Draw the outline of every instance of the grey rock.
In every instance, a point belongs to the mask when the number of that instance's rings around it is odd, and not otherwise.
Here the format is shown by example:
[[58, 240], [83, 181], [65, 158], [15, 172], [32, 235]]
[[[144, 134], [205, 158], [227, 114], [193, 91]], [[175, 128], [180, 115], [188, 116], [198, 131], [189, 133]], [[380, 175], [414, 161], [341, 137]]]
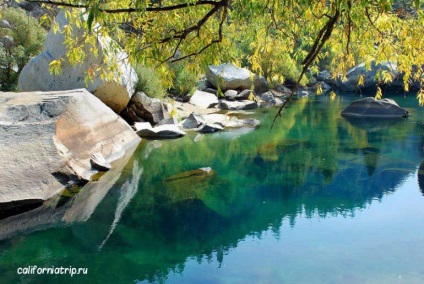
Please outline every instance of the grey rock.
[[191, 97], [189, 103], [204, 109], [211, 108], [217, 105], [218, 103], [218, 98], [214, 95], [210, 93], [197, 90], [196, 90], [194, 94]]
[[273, 93], [269, 91], [267, 92], [262, 94], [261, 97], [260, 97], [263, 102], [273, 105], [280, 105], [284, 103], [282, 99], [274, 97]]
[[232, 101], [236, 100], [236, 97], [238, 93], [236, 90], [227, 90], [224, 95], [225, 95], [225, 99], [228, 100]]
[[3, 45], [4, 47], [8, 49], [9, 48], [13, 47], [15, 44], [14, 39], [10, 36], [5, 36], [1, 38], [0, 41]]
[[[63, 41], [65, 40], [63, 31], [65, 26], [69, 24], [64, 12], [60, 12], [57, 16], [55, 20], [59, 25], [59, 33], [54, 33], [52, 29], [48, 34], [41, 54], [36, 57], [31, 59], [23, 69], [20, 75], [18, 85], [20, 91], [37, 91], [68, 90], [80, 88], [86, 88], [108, 106], [117, 113], [123, 110], [127, 105], [134, 92], [136, 84], [138, 80], [136, 73], [127, 60], [128, 56], [123, 50], [119, 50], [116, 54], [110, 55], [110, 46], [113, 40], [107, 37], [99, 37], [96, 43], [99, 53], [98, 57], [93, 56], [90, 51], [90, 45], [84, 46], [84, 53], [88, 55], [81, 64], [71, 65], [66, 59], [61, 65], [61, 75], [55, 75], [51, 73], [49, 64], [54, 60], [64, 58], [69, 51]], [[96, 75], [93, 81], [86, 85], [84, 79], [89, 69], [96, 67], [108, 68], [108, 64], [117, 61], [119, 72], [115, 72], [115, 76], [113, 81], [106, 81], [100, 78], [100, 74]], [[73, 25], [72, 30], [73, 38], [81, 38], [86, 31], [85, 27], [79, 28]]]
[[[392, 62], [384, 62], [379, 64], [375, 64], [374, 61], [371, 65], [371, 70], [366, 70], [364, 63], [360, 64], [357, 66], [349, 70], [346, 75], [346, 80], [342, 81], [339, 77], [337, 83], [337, 87], [341, 89], [342, 91], [351, 92], [361, 89], [371, 87], [375, 87], [379, 83], [383, 82], [378, 80], [377, 75], [380, 72], [386, 71], [392, 74], [393, 82], [389, 85], [394, 86], [403, 86], [402, 75], [397, 71], [397, 65]], [[364, 78], [364, 82], [363, 86], [358, 86], [358, 81], [361, 74]]]
[[265, 78], [265, 77], [259, 75], [255, 75], [254, 78], [254, 92], [257, 94], [261, 94], [269, 91], [269, 87], [266, 79]]
[[0, 161], [0, 203], [24, 200], [46, 200], [62, 191], [66, 186], [83, 183], [89, 180], [97, 171], [93, 170], [90, 160], [93, 153], [101, 153], [107, 160], [111, 162], [123, 156], [128, 148], [141, 141], [128, 124], [97, 98], [84, 89], [69, 91], [43, 93], [39, 92], [25, 93], [0, 93]]
[[243, 90], [243, 91], [236, 95], [235, 99], [238, 100], [249, 100], [250, 96], [255, 94], [254, 93], [253, 90]]
[[390, 99], [375, 100], [373, 97], [367, 97], [353, 102], [342, 111], [341, 115], [345, 117], [351, 117], [374, 118], [399, 118], [408, 116], [408, 111], [398, 106], [396, 102]]
[[93, 168], [100, 171], [107, 171], [111, 169], [111, 165], [109, 164], [101, 153], [96, 153], [92, 155], [90, 159], [90, 163]]
[[206, 76], [208, 80], [214, 87], [218, 89], [218, 87], [223, 91], [231, 89], [249, 89], [252, 84], [251, 80], [252, 74], [250, 71], [244, 68], [239, 68], [231, 64], [226, 63], [217, 66], [211, 65], [206, 68]]
[[216, 95], [214, 96], [217, 96], [218, 92], [216, 89], [212, 88], [208, 87], [210, 88], [207, 88], [203, 91], [206, 92]]
[[10, 24], [7, 20], [0, 20], [0, 28], [8, 28], [8, 29], [12, 28]]
[[178, 125], [178, 121], [176, 117], [170, 117], [172, 118], [165, 119], [160, 121], [157, 125], [157, 126], [164, 125]]
[[331, 73], [327, 70], [322, 70], [316, 77], [318, 81], [325, 81], [331, 79], [332, 77]]
[[190, 129], [197, 128], [206, 123], [204, 118], [202, 115], [193, 112], [186, 118], [182, 124], [183, 128], [188, 129]]
[[234, 110], [241, 110], [254, 109], [258, 107], [259, 105], [260, 104], [255, 101], [246, 100], [242, 101], [233, 101], [235, 102], [221, 100], [220, 104], [219, 105], [221, 109]]

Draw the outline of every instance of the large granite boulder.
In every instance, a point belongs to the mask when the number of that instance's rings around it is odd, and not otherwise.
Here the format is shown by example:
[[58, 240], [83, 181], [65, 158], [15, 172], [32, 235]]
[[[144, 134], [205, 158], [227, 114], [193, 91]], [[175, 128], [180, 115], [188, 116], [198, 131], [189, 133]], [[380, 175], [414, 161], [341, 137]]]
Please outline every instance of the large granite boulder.
[[375, 100], [373, 97], [367, 97], [353, 102], [342, 111], [341, 115], [345, 117], [375, 118], [399, 118], [408, 116], [408, 111], [402, 108], [394, 101], [390, 99]]
[[[80, 88], [85, 88], [92, 93], [113, 110], [118, 113], [125, 108], [134, 92], [138, 78], [135, 72], [126, 59], [129, 56], [122, 50], [112, 56], [110, 50], [112, 39], [104, 37], [98, 37], [96, 44], [100, 54], [97, 57], [91, 54], [89, 45], [85, 46], [83, 51], [87, 55], [83, 63], [74, 66], [65, 60], [61, 65], [61, 75], [53, 75], [49, 70], [49, 64], [53, 61], [64, 57], [68, 50], [64, 43], [64, 27], [69, 24], [63, 12], [58, 14], [55, 20], [59, 25], [59, 31], [55, 34], [52, 29], [48, 34], [41, 54], [29, 61], [20, 74], [18, 86], [20, 91], [39, 91], [68, 90]], [[98, 67], [107, 68], [107, 64], [113, 64], [113, 62], [118, 62], [118, 68], [113, 81], [106, 81], [100, 78], [100, 72], [96, 73], [94, 80], [86, 85], [84, 79], [88, 71]], [[73, 26], [72, 31], [74, 38], [83, 39], [86, 29]]]
[[[388, 72], [391, 74], [393, 81], [388, 85], [396, 87], [400, 87], [403, 85], [402, 76], [397, 70], [397, 65], [392, 62], [385, 62], [377, 64], [376, 65], [374, 61], [371, 65], [371, 69], [367, 70], [364, 63], [360, 64], [357, 66], [349, 70], [346, 75], [346, 79], [344, 80], [337, 79], [336, 85], [343, 91], [350, 92], [357, 91], [355, 90], [371, 87], [375, 87], [379, 83], [383, 82], [382, 78], [379, 79], [377, 75], [383, 72]], [[358, 86], [358, 82], [361, 74], [364, 78], [362, 86]]]
[[97, 98], [84, 89], [69, 91], [56, 92], [8, 93], [0, 93], [0, 161], [0, 203], [28, 200], [46, 200], [60, 192], [66, 187], [87, 182], [98, 170], [91, 166], [92, 154], [100, 155], [109, 163], [123, 156], [128, 148], [141, 141], [128, 124]]
[[196, 106], [204, 109], [211, 108], [217, 105], [218, 103], [218, 99], [215, 95], [208, 92], [204, 92], [202, 91], [196, 90], [194, 94], [191, 97], [189, 103]]
[[216, 88], [220, 88], [224, 92], [230, 89], [247, 89], [251, 88], [252, 84], [252, 73], [248, 70], [244, 68], [239, 68], [231, 64], [226, 63], [219, 65], [211, 65], [206, 68], [206, 76], [208, 81]]

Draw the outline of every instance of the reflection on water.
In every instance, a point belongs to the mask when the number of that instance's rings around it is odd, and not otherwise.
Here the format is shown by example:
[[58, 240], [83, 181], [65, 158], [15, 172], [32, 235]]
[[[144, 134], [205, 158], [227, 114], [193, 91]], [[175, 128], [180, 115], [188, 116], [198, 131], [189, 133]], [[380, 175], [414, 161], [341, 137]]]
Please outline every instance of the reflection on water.
[[[330, 252], [354, 234], [345, 224], [355, 221], [371, 224], [374, 217], [365, 218], [376, 200], [386, 205], [385, 196], [394, 194], [405, 183], [418, 193], [423, 190], [420, 114], [411, 107], [412, 117], [393, 123], [352, 122], [339, 117], [340, 110], [348, 103], [342, 101], [343, 97], [331, 103], [324, 97], [318, 99], [300, 100], [285, 109], [283, 118], [269, 131], [275, 109], [260, 110], [256, 115], [262, 122], [261, 128], [254, 131], [236, 130], [198, 137], [193, 133], [182, 139], [167, 141], [153, 141], [142, 144], [118, 175], [101, 177], [96, 187], [84, 189], [70, 202], [56, 210], [42, 207], [49, 212], [30, 212], [0, 221], [0, 236], [7, 240], [0, 243], [0, 272], [6, 283], [19, 281], [52, 283], [56, 281], [120, 283], [153, 281], [231, 283], [259, 282], [267, 279], [284, 280], [293, 283], [303, 280], [308, 282], [323, 283], [328, 275], [306, 270], [298, 274], [302, 267], [301, 259], [313, 259], [310, 248], [304, 242], [308, 235], [321, 236], [323, 227], [330, 231], [340, 228], [339, 235], [312, 240], [323, 247], [321, 261], [335, 269], [334, 273], [346, 274], [344, 268]], [[89, 268], [89, 275], [72, 279], [62, 276], [16, 275], [16, 267], [36, 264], [40, 266], [60, 265]], [[175, 182], [166, 182], [167, 178], [202, 167], [210, 167], [217, 173], [206, 178], [185, 178]], [[369, 241], [383, 233], [390, 239], [390, 226], [379, 228], [368, 227]], [[290, 259], [283, 259], [277, 253], [283, 244], [289, 244], [297, 249]], [[300, 263], [290, 268], [294, 274], [289, 277], [275, 274], [283, 262]], [[344, 279], [344, 283], [372, 282], [370, 277], [377, 277], [371, 273], [369, 277]], [[242, 272], [236, 275], [221, 274], [227, 264], [233, 266], [232, 270]], [[410, 222], [415, 229], [422, 217], [411, 212]], [[235, 257], [248, 251], [255, 255], [255, 264], [247, 257]], [[24, 227], [30, 223], [32, 230], [13, 230], [16, 223]], [[256, 239], [257, 249], [243, 246]], [[267, 263], [267, 270], [258, 272], [259, 263]], [[50, 222], [34, 222], [41, 216]], [[311, 220], [312, 227], [305, 227], [305, 220]], [[404, 235], [412, 234], [404, 228]], [[392, 263], [382, 258], [381, 263]], [[420, 243], [411, 243], [412, 248]], [[392, 213], [388, 210], [385, 218]], [[291, 235], [299, 235], [291, 240]]]

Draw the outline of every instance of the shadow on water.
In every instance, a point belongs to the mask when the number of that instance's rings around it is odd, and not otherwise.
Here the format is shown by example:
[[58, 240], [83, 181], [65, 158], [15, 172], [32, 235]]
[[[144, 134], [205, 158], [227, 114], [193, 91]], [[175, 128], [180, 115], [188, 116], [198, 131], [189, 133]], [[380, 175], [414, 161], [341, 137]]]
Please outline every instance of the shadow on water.
[[[290, 107], [271, 133], [269, 129], [274, 114], [273, 109], [258, 115], [262, 122], [262, 127], [254, 132], [234, 132], [238, 139], [221, 139], [232, 135], [231, 131], [215, 135], [207, 135], [199, 142], [191, 135], [175, 141], [153, 141], [145, 143], [117, 171], [115, 175], [103, 175], [97, 184], [84, 188], [69, 202], [58, 209], [44, 206], [0, 221], [0, 239], [9, 239], [0, 243], [0, 270], [3, 279], [14, 281], [42, 280], [46, 283], [59, 279], [66, 282], [70, 279], [47, 276], [16, 275], [16, 267], [35, 264], [46, 266], [55, 265], [87, 267], [90, 273], [82, 278], [74, 277], [71, 282], [102, 282], [127, 283], [137, 281], [164, 281], [170, 272], [181, 273], [188, 258], [195, 258], [200, 262], [215, 259], [221, 264], [229, 252], [248, 236], [260, 237], [266, 230], [272, 230], [276, 237], [284, 234], [281, 228], [284, 221], [295, 227], [297, 218], [302, 214], [310, 218], [339, 215], [346, 216], [395, 190], [409, 175], [415, 172], [422, 159], [420, 128], [406, 120], [391, 124], [362, 126], [340, 118], [341, 102], [337, 101], [332, 103], [312, 100], [299, 100]], [[183, 179], [176, 182], [165, 182], [169, 178], [182, 172], [208, 166], [216, 171], [216, 175], [195, 179]], [[423, 192], [423, 163], [418, 174], [419, 187]]]

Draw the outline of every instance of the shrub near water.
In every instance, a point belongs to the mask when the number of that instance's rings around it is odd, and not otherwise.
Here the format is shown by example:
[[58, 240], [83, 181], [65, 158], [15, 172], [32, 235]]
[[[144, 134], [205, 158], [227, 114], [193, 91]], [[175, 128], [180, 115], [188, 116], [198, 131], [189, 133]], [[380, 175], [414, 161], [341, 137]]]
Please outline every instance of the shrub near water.
[[5, 91], [16, 90], [17, 86], [18, 76], [21, 71], [31, 57], [35, 56], [41, 51], [46, 34], [46, 31], [40, 26], [35, 18], [28, 16], [24, 10], [19, 8], [8, 8], [1, 11], [1, 19], [8, 21], [12, 28], [0, 28], [0, 38], [7, 36], [12, 37], [14, 43], [10, 46], [0, 46], [0, 70], [1, 90]]
[[138, 65], [135, 69], [138, 76], [138, 82], [136, 86], [136, 92], [143, 92], [150, 97], [155, 98], [164, 98], [165, 94], [166, 93], [162, 83], [161, 78], [155, 68]]

